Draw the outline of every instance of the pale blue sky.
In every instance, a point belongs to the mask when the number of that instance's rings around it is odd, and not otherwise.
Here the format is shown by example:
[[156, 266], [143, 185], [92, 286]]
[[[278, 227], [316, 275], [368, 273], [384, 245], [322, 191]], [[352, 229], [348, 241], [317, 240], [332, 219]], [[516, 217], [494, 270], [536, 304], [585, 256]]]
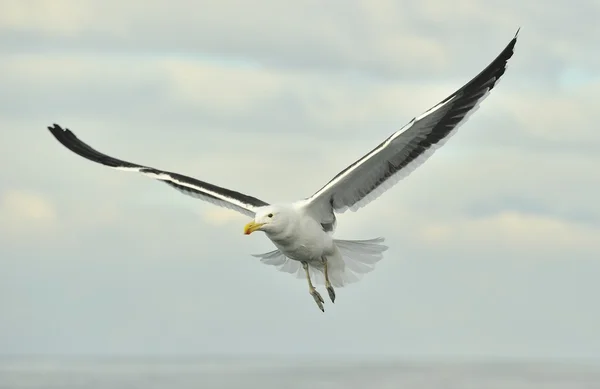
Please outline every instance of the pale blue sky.
[[[600, 63], [597, 1], [558, 1], [542, 8], [515, 1], [467, 0], [452, 4], [439, 0], [414, 1], [274, 2], [140, 2], [45, 0], [23, 2], [14, 0], [0, 3], [0, 238], [0, 354], [198, 355], [216, 353], [310, 355], [344, 354], [414, 358], [535, 358], [600, 360], [600, 282], [599, 131]], [[262, 264], [249, 254], [272, 250], [265, 236], [241, 234], [246, 218], [183, 195], [157, 182], [90, 163], [66, 150], [44, 128], [55, 122], [68, 128], [97, 149], [124, 159], [189, 175], [274, 202], [295, 200], [310, 195], [338, 172], [418, 114], [440, 101], [485, 67], [509, 41], [520, 26], [520, 39], [503, 80], [460, 131], [425, 164], [368, 207], [339, 217], [337, 237], [355, 239], [385, 236], [390, 249], [381, 263], [359, 283], [339, 290], [335, 306], [327, 303], [325, 315], [316, 309], [303, 281]]]

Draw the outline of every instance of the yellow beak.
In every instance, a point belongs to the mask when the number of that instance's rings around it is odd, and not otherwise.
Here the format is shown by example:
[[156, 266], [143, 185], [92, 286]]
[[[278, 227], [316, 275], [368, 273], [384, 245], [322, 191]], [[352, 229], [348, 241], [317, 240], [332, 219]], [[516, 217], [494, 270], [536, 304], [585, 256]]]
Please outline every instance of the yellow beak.
[[265, 223], [256, 223], [253, 221], [252, 221], [245, 225], [244, 230], [244, 234], [247, 235], [251, 234], [251, 233], [260, 229]]

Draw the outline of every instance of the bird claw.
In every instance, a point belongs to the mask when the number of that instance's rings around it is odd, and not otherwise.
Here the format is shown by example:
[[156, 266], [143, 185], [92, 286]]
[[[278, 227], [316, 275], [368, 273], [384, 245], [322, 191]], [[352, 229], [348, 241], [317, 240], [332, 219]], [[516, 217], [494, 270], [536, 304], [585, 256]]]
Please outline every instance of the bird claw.
[[319, 308], [323, 313], [324, 311], [324, 307], [323, 305], [324, 301], [320, 294], [317, 290], [313, 288], [310, 292]]
[[327, 288], [328, 293], [330, 298], [333, 304], [334, 302], [335, 304], [335, 300], [336, 296], [334, 288], [330, 285], [328, 285]]

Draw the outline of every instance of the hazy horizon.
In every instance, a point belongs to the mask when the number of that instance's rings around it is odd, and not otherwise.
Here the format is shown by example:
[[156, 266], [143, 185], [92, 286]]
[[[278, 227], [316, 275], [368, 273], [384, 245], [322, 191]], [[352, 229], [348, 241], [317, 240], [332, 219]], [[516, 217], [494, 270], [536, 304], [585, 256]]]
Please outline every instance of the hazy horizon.
[[179, 388], [196, 387], [200, 385], [218, 388], [259, 387], [265, 389], [285, 387], [290, 388], [359, 388], [367, 386], [373, 388], [395, 388], [400, 385], [404, 388], [434, 389], [441, 388], [507, 388], [531, 389], [541, 387], [559, 389], [570, 389], [589, 388], [600, 383], [600, 370], [589, 366], [556, 364], [445, 363], [400, 363], [396, 362], [362, 363], [325, 362], [321, 360], [300, 363], [282, 360], [226, 361], [215, 360], [199, 361], [99, 361], [70, 361], [27, 363], [6, 362], [0, 359], [0, 388], [15, 389], [59, 388], [64, 389], [109, 387], [114, 388], [149, 388], [175, 385]]

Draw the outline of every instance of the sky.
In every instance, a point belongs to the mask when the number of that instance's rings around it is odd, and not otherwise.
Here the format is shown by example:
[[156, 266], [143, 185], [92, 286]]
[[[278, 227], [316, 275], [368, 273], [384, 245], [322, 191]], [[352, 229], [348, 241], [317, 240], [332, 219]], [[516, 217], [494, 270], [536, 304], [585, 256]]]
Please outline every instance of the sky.
[[[512, 0], [409, 1], [369, 0], [274, 2], [143, 1], [47, 0], [3, 0], [0, 9], [0, 355], [137, 355], [170, 356], [213, 354], [458, 359], [512, 358], [600, 361], [600, 255], [600, 142], [598, 101], [600, 97], [600, 28], [597, 22], [600, 2], [558, 0], [544, 6]], [[308, 293], [305, 281], [263, 264], [250, 255], [270, 251], [273, 246], [263, 234], [242, 235], [247, 217], [183, 195], [158, 181], [91, 163], [63, 148], [45, 128], [54, 123], [69, 128], [92, 147], [127, 160], [192, 176], [272, 202], [294, 201], [311, 195], [332, 177], [413, 118], [433, 106], [481, 71], [507, 44], [520, 26], [519, 40], [505, 76], [472, 117], [428, 161], [366, 208], [338, 215], [337, 237], [347, 239], [387, 238], [385, 258], [359, 282], [337, 290], [336, 304], [326, 303], [322, 314]]]

